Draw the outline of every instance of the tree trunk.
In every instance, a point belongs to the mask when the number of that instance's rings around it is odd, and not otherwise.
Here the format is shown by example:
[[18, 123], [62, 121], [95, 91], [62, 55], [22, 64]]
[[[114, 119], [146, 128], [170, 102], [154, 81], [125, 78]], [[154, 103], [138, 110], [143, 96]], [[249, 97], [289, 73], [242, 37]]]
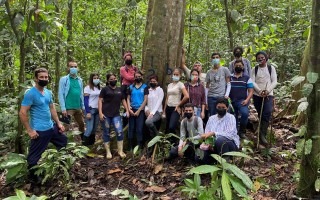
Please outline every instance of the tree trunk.
[[[320, 149], [320, 139], [318, 138], [320, 135], [320, 125], [319, 121], [320, 117], [320, 80], [318, 79], [316, 83], [313, 84], [314, 87], [308, 99], [309, 106], [308, 107], [307, 114], [308, 118], [307, 123], [307, 132], [305, 135], [305, 139], [306, 141], [310, 139], [312, 140], [312, 147], [311, 152], [308, 156], [303, 154], [300, 169], [300, 180], [298, 190], [298, 194], [302, 197], [311, 198], [316, 194], [315, 186], [315, 182], [319, 174], [318, 173], [320, 161], [319, 157]], [[320, 65], [319, 67], [320, 59], [320, 45], [319, 47], [320, 39], [320, 27], [319, 23], [320, 15], [320, 1], [316, 0], [313, 0], [312, 13], [311, 25], [310, 44], [310, 63], [308, 71], [320, 74]]]
[[[228, 4], [228, 0], [224, 0], [225, 10], [226, 16], [226, 20], [228, 32], [229, 40], [229, 48], [231, 52], [234, 47], [234, 42], [232, 29], [231, 24], [232, 23], [231, 18], [229, 11]], [[232, 61], [232, 56], [231, 59]]]
[[68, 0], [68, 6], [67, 23], [68, 36], [67, 41], [68, 42], [67, 49], [67, 62], [72, 61], [73, 59], [73, 49], [72, 39], [73, 41], [72, 34], [72, 27], [73, 11], [73, 0]]
[[152, 75], [155, 74], [159, 77], [159, 85], [165, 88], [170, 79], [172, 71], [175, 67], [180, 67], [181, 61], [184, 27], [184, 23], [186, 4], [186, 0], [151, 0], [149, 1], [147, 18], [146, 31], [143, 47], [142, 63], [142, 67], [146, 73], [145, 80]]
[[[57, 103], [58, 99], [58, 93], [59, 85], [60, 73], [60, 69], [61, 61], [60, 63], [61, 51], [61, 45], [60, 47], [61, 41], [61, 31], [59, 30], [57, 30], [57, 39], [56, 43], [55, 58], [55, 75], [54, 92], [55, 100]], [[55, 7], [55, 9], [56, 13], [60, 13], [59, 7], [58, 6], [56, 2]]]

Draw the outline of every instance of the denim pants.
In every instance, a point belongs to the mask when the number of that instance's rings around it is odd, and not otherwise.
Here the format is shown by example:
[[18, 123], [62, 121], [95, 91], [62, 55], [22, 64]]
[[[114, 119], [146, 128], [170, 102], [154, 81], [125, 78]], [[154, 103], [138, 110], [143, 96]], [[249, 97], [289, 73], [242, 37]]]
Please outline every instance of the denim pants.
[[[143, 128], [144, 124], [145, 116], [144, 110], [141, 110], [138, 116], [130, 116], [129, 119], [129, 124], [128, 139], [132, 140], [134, 137], [134, 133], [136, 133], [136, 137], [138, 144], [143, 142]], [[139, 109], [132, 109], [133, 112], [135, 112]]]
[[195, 112], [195, 116], [200, 117], [201, 119], [201, 114], [202, 108], [200, 107], [194, 107]]
[[219, 97], [207, 97], [208, 103], [209, 117], [216, 114], [216, 102]]
[[152, 137], [156, 136], [158, 132], [158, 131], [155, 125], [155, 122], [159, 121], [161, 118], [161, 114], [157, 111], [151, 118], [147, 118], [145, 122], [145, 123], [148, 128], [150, 132]]
[[120, 116], [116, 116], [114, 117], [105, 117], [105, 118], [102, 122], [101, 120], [101, 124], [103, 131], [103, 139], [104, 143], [106, 143], [110, 141], [110, 133], [111, 125], [113, 126], [117, 136], [117, 141], [122, 141], [123, 139], [123, 132], [121, 118]]
[[262, 113], [261, 114], [261, 110], [263, 99], [262, 97], [255, 95], [253, 95], [253, 97], [254, 105], [258, 113], [259, 118], [261, 116], [262, 121], [264, 121], [269, 122], [270, 120], [273, 108], [273, 98], [275, 97], [271, 96], [265, 97], [264, 102]]
[[176, 110], [175, 112], [175, 107], [173, 107], [167, 106], [166, 109], [166, 131], [167, 135], [169, 133], [176, 133], [176, 129], [178, 126], [179, 121], [180, 117], [180, 115]]
[[35, 131], [37, 132], [39, 136], [35, 139], [31, 139], [29, 153], [27, 157], [27, 161], [29, 165], [29, 166], [33, 166], [37, 164], [37, 163], [41, 157], [42, 154], [46, 149], [49, 143], [50, 142], [54, 144], [58, 150], [67, 145], [67, 138], [65, 134], [59, 132], [58, 128], [55, 124], [51, 129], [44, 131]]
[[234, 109], [234, 115], [236, 119], [237, 124], [237, 128], [239, 124], [239, 115], [241, 116], [240, 121], [240, 127], [242, 127], [246, 128], [247, 126], [249, 114], [249, 110], [248, 105], [243, 105], [241, 104], [243, 100], [239, 100], [232, 102], [232, 105]]
[[90, 109], [91, 117], [90, 119], [86, 119], [86, 132], [85, 130], [84, 136], [89, 137], [91, 135], [95, 135], [96, 130], [98, 125], [99, 119], [99, 113], [97, 108], [92, 108]]

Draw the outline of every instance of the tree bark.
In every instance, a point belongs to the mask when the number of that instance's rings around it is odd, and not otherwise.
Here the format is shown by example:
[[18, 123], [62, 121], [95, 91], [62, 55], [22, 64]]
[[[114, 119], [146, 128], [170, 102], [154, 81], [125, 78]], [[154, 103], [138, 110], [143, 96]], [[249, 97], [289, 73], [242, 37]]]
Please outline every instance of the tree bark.
[[[305, 135], [305, 139], [306, 141], [310, 139], [312, 140], [312, 147], [311, 152], [308, 156], [303, 154], [300, 169], [300, 180], [299, 184], [298, 191], [299, 196], [308, 198], [312, 198], [316, 194], [315, 186], [315, 182], [318, 176], [318, 173], [320, 161], [319, 155], [320, 151], [320, 139], [318, 138], [320, 135], [320, 125], [319, 121], [320, 117], [320, 80], [318, 79], [316, 83], [313, 84], [314, 87], [308, 99], [309, 104], [307, 112], [308, 119], [307, 122], [307, 132]], [[320, 16], [320, 1], [316, 0], [313, 0], [312, 13], [311, 25], [310, 44], [310, 63], [308, 71], [320, 74], [320, 45], [319, 47], [320, 39], [320, 26], [319, 22]]]
[[184, 27], [184, 23], [186, 4], [186, 0], [150, 0], [148, 6], [148, 10], [146, 28], [146, 32], [143, 46], [142, 67], [146, 73], [145, 80], [152, 75], [156, 74], [159, 78], [159, 84], [165, 89], [170, 80], [172, 70], [176, 67], [180, 67], [181, 61]]
[[72, 29], [73, 9], [73, 0], [68, 0], [68, 6], [67, 23], [68, 36], [67, 41], [68, 45], [67, 46], [67, 62], [72, 61], [73, 59], [73, 50], [74, 50], [72, 42], [73, 39], [72, 34], [73, 34]]
[[[228, 4], [228, 0], [224, 0], [225, 9], [226, 19], [227, 26], [229, 39], [229, 47], [231, 52], [234, 47], [234, 42], [232, 29], [231, 24], [232, 23], [231, 18], [229, 11]], [[231, 59], [232, 61], [232, 56]]]

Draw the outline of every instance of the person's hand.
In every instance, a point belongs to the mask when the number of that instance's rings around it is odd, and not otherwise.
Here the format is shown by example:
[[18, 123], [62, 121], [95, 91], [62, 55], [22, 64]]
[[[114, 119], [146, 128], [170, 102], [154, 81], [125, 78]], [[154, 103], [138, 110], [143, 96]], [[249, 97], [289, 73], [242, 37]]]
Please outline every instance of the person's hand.
[[86, 119], [89, 119], [87, 120], [91, 119], [91, 113], [87, 113], [86, 115]]
[[67, 115], [68, 115], [66, 110], [64, 111], [62, 111], [62, 115], [65, 117], [67, 117]]
[[165, 119], [166, 117], [166, 113], [164, 111], [163, 114], [161, 116], [162, 119]]
[[205, 118], [205, 114], [204, 110], [200, 112], [202, 113], [200, 115], [201, 119], [204, 119]]
[[179, 146], [178, 149], [178, 153], [179, 157], [183, 157], [184, 153], [182, 151], [183, 147], [181, 146]]
[[65, 127], [60, 123], [58, 123], [57, 126], [59, 130], [60, 133], [64, 133], [65, 129]]
[[134, 113], [130, 107], [129, 112], [129, 114], [132, 116], [134, 116]]
[[140, 112], [139, 108], [134, 114], [134, 116], [137, 116], [135, 117], [139, 116]]
[[31, 129], [32, 130], [28, 130], [27, 132], [30, 138], [32, 139], [36, 139], [40, 136], [39, 135], [35, 130]]
[[105, 118], [105, 116], [101, 113], [99, 113], [99, 117], [102, 122]]
[[130, 115], [129, 111], [126, 111], [126, 118], [129, 118], [130, 116]]
[[225, 99], [229, 99], [229, 97], [228, 96], [224, 96]]
[[152, 118], [154, 116], [151, 112], [148, 116], [148, 119]]
[[181, 113], [181, 108], [178, 106], [176, 106], [175, 109], [175, 111], [179, 113], [180, 115]]
[[245, 100], [241, 102], [242, 103], [240, 104], [244, 106], [248, 104], [249, 100]]
[[260, 96], [263, 97], [267, 97], [269, 93], [267, 90], [263, 90], [260, 92]]

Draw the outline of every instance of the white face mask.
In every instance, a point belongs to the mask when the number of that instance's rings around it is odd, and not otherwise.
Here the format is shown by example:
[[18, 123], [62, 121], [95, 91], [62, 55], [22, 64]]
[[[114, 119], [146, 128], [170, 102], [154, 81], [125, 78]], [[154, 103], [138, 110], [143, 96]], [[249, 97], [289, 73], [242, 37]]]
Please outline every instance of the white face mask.
[[93, 79], [93, 83], [94, 85], [98, 85], [100, 82], [100, 80], [98, 79]]
[[179, 81], [180, 79], [180, 77], [178, 76], [173, 75], [172, 78], [173, 81]]

